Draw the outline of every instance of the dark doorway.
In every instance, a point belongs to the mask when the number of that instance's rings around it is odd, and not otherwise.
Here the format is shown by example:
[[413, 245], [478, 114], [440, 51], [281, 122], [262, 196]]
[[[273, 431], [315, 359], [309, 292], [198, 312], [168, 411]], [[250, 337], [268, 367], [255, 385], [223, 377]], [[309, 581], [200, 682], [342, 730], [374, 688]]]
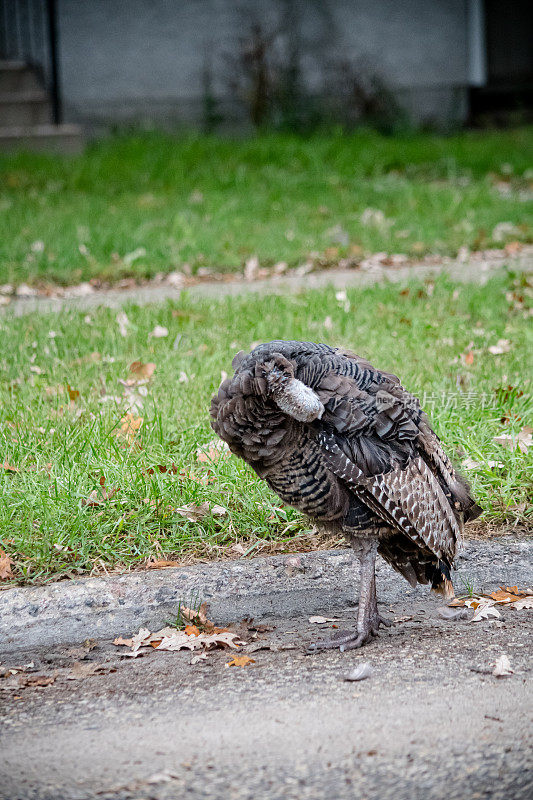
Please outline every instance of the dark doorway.
[[529, 0], [485, 0], [485, 32], [487, 67], [487, 81], [486, 86], [471, 88], [470, 105], [472, 116], [475, 121], [485, 120], [503, 124], [507, 122], [526, 121], [533, 119], [533, 2]]

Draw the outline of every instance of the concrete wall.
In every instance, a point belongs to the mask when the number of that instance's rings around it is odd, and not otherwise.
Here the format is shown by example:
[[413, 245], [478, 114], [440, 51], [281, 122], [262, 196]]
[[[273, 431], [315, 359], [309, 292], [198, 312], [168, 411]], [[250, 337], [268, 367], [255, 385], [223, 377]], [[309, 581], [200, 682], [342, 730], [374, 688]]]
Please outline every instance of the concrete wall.
[[202, 77], [206, 62], [210, 63], [214, 79], [213, 88], [223, 113], [237, 118], [243, 113], [229, 87], [227, 56], [238, 51], [238, 39], [249, 32], [251, 21], [259, 21], [264, 29], [271, 32], [291, 19], [289, 34], [298, 38], [304, 80], [311, 92], [323, 92], [326, 66], [336, 59], [363, 60], [369, 70], [380, 74], [388, 84], [398, 90], [398, 96], [416, 119], [461, 117], [464, 113], [464, 92], [468, 79], [467, 3], [471, 0], [242, 0], [59, 0], [60, 59], [66, 120], [111, 122], [132, 119], [198, 122], [202, 120], [204, 91]]

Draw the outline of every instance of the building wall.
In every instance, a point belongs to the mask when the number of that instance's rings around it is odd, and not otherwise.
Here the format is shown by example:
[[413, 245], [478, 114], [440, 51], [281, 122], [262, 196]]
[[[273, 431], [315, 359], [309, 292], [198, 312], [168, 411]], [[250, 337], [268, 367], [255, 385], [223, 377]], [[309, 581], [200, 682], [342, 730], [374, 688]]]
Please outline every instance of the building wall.
[[415, 119], [459, 119], [464, 113], [464, 94], [468, 79], [467, 52], [467, 0], [240, 0], [76, 0], [59, 0], [60, 60], [63, 99], [66, 119], [110, 123], [131, 119], [165, 120], [192, 123], [201, 122], [205, 97], [203, 77], [208, 63], [213, 77], [213, 90], [223, 113], [238, 119], [242, 111], [233, 97], [228, 76], [228, 56], [239, 51], [239, 38], [247, 34], [253, 21], [259, 21], [265, 31], [272, 31], [284, 25], [288, 35], [298, 37], [304, 81], [311, 92], [322, 93], [326, 66], [340, 59], [362, 62], [397, 92], [400, 100]]

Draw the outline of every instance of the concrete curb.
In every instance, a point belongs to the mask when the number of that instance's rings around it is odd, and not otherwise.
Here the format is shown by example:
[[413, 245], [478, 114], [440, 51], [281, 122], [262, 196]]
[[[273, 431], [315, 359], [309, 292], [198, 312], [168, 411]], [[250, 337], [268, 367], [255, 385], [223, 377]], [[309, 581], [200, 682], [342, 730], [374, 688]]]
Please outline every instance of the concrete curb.
[[[245, 560], [203, 563], [190, 566], [60, 582], [37, 588], [14, 588], [0, 592], [0, 653], [25, 648], [73, 643], [88, 638], [106, 638], [131, 633], [143, 625], [159, 627], [176, 613], [180, 601], [186, 604], [208, 602], [209, 617], [219, 625], [246, 618], [291, 617], [335, 610], [354, 606], [357, 595], [357, 570], [349, 549], [274, 556]], [[460, 560], [455, 587], [475, 581], [476, 587], [532, 583], [533, 579], [533, 540], [515, 540], [507, 537], [503, 540], [471, 540]], [[397, 602], [407, 595], [428, 597], [427, 587], [412, 588], [380, 559], [377, 564], [378, 596], [383, 603]]]
[[364, 287], [383, 282], [399, 283], [414, 279], [434, 278], [441, 274], [445, 274], [455, 281], [463, 283], [482, 283], [505, 268], [528, 272], [533, 272], [532, 246], [519, 255], [468, 261], [445, 259], [440, 263], [421, 262], [411, 265], [399, 267], [389, 267], [377, 264], [370, 269], [335, 269], [319, 271], [304, 275], [291, 274], [252, 281], [247, 281], [240, 278], [226, 282], [222, 281], [211, 281], [180, 288], [165, 284], [150, 284], [130, 289], [113, 289], [97, 291], [83, 296], [69, 295], [66, 289], [64, 297], [40, 297], [16, 298], [9, 305], [0, 307], [0, 315], [22, 316], [32, 313], [46, 313], [67, 310], [90, 310], [100, 306], [118, 308], [130, 302], [139, 305], [164, 303], [169, 300], [177, 301], [184, 290], [193, 299], [216, 298], [254, 293], [277, 295], [312, 289], [331, 287], [338, 289]]

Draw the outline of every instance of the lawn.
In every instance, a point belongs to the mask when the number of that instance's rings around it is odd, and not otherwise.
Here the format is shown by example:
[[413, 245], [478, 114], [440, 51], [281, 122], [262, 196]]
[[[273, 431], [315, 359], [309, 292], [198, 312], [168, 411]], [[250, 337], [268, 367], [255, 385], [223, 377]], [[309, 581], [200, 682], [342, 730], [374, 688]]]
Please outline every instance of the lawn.
[[[10, 557], [15, 581], [36, 582], [66, 576], [139, 566], [151, 560], [222, 556], [266, 552], [275, 547], [313, 547], [308, 524], [297, 511], [285, 508], [242, 461], [210, 447], [209, 402], [236, 350], [273, 338], [296, 338], [346, 344], [382, 368], [399, 374], [407, 387], [419, 394], [447, 448], [459, 464], [469, 458], [466, 469], [488, 525], [531, 526], [533, 519], [531, 500], [532, 448], [527, 452], [503, 448], [493, 437], [518, 433], [531, 419], [531, 356], [533, 346], [524, 308], [532, 294], [525, 277], [511, 273], [480, 286], [454, 286], [445, 279], [402, 286], [384, 285], [336, 294], [333, 289], [283, 297], [248, 297], [195, 301], [183, 295], [179, 302], [157, 307], [127, 307], [124, 316], [111, 309], [26, 318], [0, 317], [0, 332], [7, 345], [0, 360], [0, 546]], [[129, 368], [136, 361], [156, 366], [148, 367]]]
[[309, 259], [330, 263], [374, 252], [403, 253], [417, 258], [428, 252], [454, 255], [462, 246], [477, 250], [511, 241], [532, 242], [533, 127], [508, 131], [467, 132], [448, 137], [420, 134], [392, 139], [370, 131], [303, 137], [275, 134], [237, 141], [205, 136], [174, 138], [155, 133], [112, 138], [91, 144], [83, 155], [69, 158], [26, 154], [0, 157], [0, 283], [67, 284], [97, 278], [113, 280], [129, 276], [145, 278], [177, 269], [239, 271], [249, 256], [257, 255], [263, 267], [282, 261], [293, 267]]

